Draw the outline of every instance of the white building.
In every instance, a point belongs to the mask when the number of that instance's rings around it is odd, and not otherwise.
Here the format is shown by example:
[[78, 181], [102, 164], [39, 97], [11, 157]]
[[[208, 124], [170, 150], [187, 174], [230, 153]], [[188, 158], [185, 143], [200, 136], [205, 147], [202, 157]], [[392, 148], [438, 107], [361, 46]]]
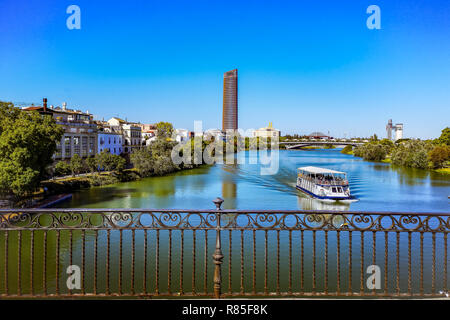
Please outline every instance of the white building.
[[403, 139], [403, 124], [399, 123], [394, 126], [395, 134], [395, 141], [400, 140], [398, 139]]
[[268, 127], [260, 128], [261, 129], [254, 130], [253, 135], [254, 137], [271, 138], [279, 138], [280, 134], [280, 130], [275, 129], [272, 127], [272, 123], [270, 122]]
[[220, 138], [224, 136], [223, 132], [219, 129], [208, 129], [210, 130], [206, 130], [203, 134], [206, 138], [207, 140], [210, 137]]
[[123, 139], [122, 135], [118, 133], [108, 132], [98, 132], [98, 153], [100, 153], [104, 151], [106, 151], [112, 154], [119, 155], [123, 152], [123, 148], [122, 143], [123, 143]]
[[124, 142], [123, 144], [125, 153], [132, 153], [134, 150], [139, 149], [142, 145], [142, 136], [141, 127], [138, 126], [133, 124], [124, 124], [122, 126]]
[[139, 149], [142, 145], [142, 130], [139, 124], [128, 122], [116, 117], [114, 117], [108, 120], [108, 124], [113, 132], [121, 134], [123, 138], [122, 144], [123, 148], [123, 153], [128, 154], [132, 153], [135, 149]]
[[142, 134], [142, 144], [147, 146], [151, 143], [157, 139], [156, 134], [156, 133], [150, 130], [148, 131], [143, 131]]
[[176, 141], [179, 142], [183, 142], [189, 140], [189, 131], [185, 129], [175, 129], [176, 137]]

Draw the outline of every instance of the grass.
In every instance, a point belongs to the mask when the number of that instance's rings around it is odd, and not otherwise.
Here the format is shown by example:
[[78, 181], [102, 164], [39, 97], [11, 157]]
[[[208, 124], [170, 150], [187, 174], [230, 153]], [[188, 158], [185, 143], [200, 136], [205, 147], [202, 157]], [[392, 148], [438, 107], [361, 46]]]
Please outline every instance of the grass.
[[450, 174], [450, 168], [442, 168], [440, 169], [436, 169], [435, 171], [440, 173], [449, 174]]

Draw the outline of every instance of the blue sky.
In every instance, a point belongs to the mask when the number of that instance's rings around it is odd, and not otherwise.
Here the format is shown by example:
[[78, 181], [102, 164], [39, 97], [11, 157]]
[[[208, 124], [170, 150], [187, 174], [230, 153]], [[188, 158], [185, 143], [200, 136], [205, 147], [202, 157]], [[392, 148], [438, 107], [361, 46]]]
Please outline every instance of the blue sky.
[[[376, 0], [296, 1], [206, 0], [174, 1], [170, 0], [148, 1], [68, 1], [0, 0], [0, 100], [32, 102], [40, 102], [44, 96], [55, 106], [67, 100], [68, 106], [88, 110], [101, 119], [116, 116], [146, 123], [170, 120], [176, 127], [193, 129], [193, 120], [203, 120], [204, 129], [221, 127], [223, 73], [237, 67], [239, 71], [239, 127], [246, 129], [266, 126], [270, 121], [284, 133], [330, 132], [332, 136], [385, 136], [384, 128], [388, 119], [404, 123], [404, 136], [427, 138], [439, 136], [441, 130], [450, 124], [450, 1], [382, 1]], [[73, 3], [81, 8], [81, 30], [69, 30], [66, 26], [66, 8]], [[381, 9], [381, 30], [368, 30], [366, 7], [376, 3]]]

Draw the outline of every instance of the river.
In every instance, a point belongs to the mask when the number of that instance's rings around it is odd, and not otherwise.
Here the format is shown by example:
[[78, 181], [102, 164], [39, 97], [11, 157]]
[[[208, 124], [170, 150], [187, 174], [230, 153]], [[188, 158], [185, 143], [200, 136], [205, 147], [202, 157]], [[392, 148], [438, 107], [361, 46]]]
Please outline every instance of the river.
[[[449, 211], [450, 175], [415, 169], [394, 167], [387, 163], [368, 162], [351, 155], [341, 154], [339, 149], [318, 149], [309, 151], [297, 150], [279, 150], [279, 171], [273, 175], [260, 175], [260, 164], [249, 164], [250, 152], [243, 152], [238, 155], [246, 163], [230, 165], [223, 164], [175, 173], [167, 176], [146, 178], [138, 181], [88, 189], [75, 193], [72, 199], [59, 205], [60, 207], [79, 208], [165, 208], [192, 209], [214, 209], [212, 200], [220, 195], [225, 201], [223, 207], [227, 209], [253, 209], [348, 210], [415, 212], [445, 212]], [[348, 204], [331, 204], [309, 198], [295, 188], [296, 168], [302, 166], [317, 166], [347, 172], [352, 193], [359, 201]]]

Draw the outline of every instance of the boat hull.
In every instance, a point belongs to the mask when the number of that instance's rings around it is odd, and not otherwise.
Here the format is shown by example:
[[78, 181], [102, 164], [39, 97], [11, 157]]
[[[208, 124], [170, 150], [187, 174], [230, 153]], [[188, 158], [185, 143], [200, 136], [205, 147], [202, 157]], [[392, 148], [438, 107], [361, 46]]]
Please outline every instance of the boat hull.
[[356, 199], [354, 197], [350, 195], [351, 196], [322, 196], [315, 194], [310, 191], [303, 188], [297, 185], [296, 184], [296, 188], [301, 191], [312, 197], [322, 200], [330, 200], [339, 201], [352, 200]]

